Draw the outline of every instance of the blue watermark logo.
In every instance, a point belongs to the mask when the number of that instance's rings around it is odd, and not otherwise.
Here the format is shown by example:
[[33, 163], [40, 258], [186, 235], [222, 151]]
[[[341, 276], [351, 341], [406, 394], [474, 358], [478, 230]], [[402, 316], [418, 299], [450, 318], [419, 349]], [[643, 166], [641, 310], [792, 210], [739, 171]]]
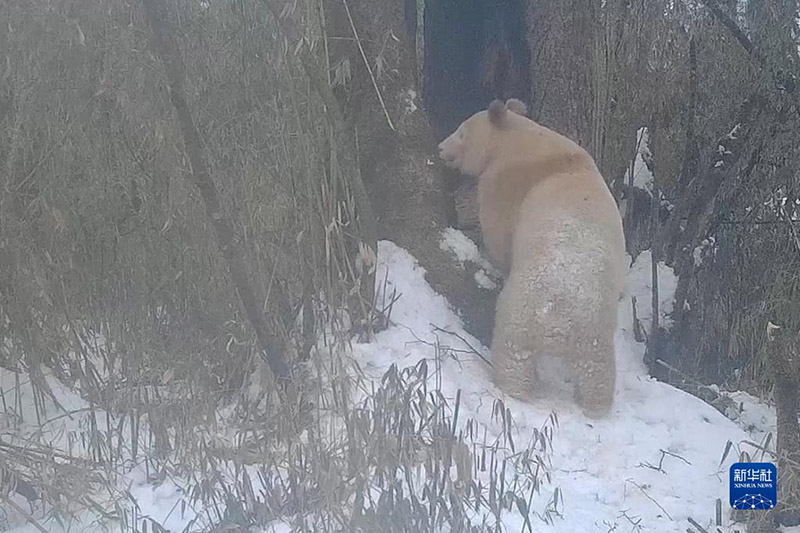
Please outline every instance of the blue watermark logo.
[[773, 463], [735, 463], [730, 468], [729, 498], [731, 507], [738, 510], [765, 510], [772, 509], [777, 503], [777, 469]]

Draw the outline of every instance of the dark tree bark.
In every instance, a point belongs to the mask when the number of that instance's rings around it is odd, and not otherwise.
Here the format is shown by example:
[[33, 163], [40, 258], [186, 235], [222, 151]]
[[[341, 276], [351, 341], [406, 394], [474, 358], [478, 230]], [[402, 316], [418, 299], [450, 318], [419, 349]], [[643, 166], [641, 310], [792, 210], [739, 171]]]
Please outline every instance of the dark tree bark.
[[730, 185], [736, 180], [747, 180], [759, 157], [760, 152], [757, 146], [751, 148], [754, 132], [760, 125], [764, 100], [754, 94], [742, 105], [736, 118], [732, 123], [730, 131], [720, 137], [703, 161], [704, 170], [692, 176], [658, 239], [664, 250], [661, 259], [672, 265], [678, 277], [673, 314], [674, 324], [667, 339], [661, 339], [655, 344], [656, 352], [652, 356], [666, 359], [677, 366], [681, 366], [678, 361], [695, 361], [693, 351], [701, 333], [695, 329], [697, 314], [694, 305], [686, 305], [692, 289], [697, 282], [693, 251], [707, 235], [715, 219], [715, 206], [720, 206], [718, 199], [734, 190]]
[[[758, 95], [752, 95], [742, 105], [730, 131], [720, 137], [714, 145], [716, 153], [709, 157], [708, 166], [705, 172], [695, 174], [686, 186], [686, 191], [676, 208], [666, 232], [670, 238], [666, 253], [669, 260], [686, 261], [684, 248], [693, 244], [698, 238], [702, 238], [708, 230], [708, 211], [718, 193], [722, 190], [723, 184], [735, 177], [741, 168], [741, 162], [747, 151], [752, 132], [759, 118], [766, 101]], [[681, 231], [680, 226], [684, 226], [685, 230]]]
[[284, 345], [270, 329], [259, 303], [263, 300], [258, 296], [246, 264], [243, 250], [238, 246], [234, 237], [233, 224], [221, 204], [216, 186], [211, 176], [198, 131], [187, 102], [184, 89], [185, 81], [185, 70], [181, 55], [167, 27], [164, 0], [142, 0], [148, 22], [151, 28], [154, 48], [164, 64], [170, 96], [184, 141], [184, 145], [192, 170], [190, 179], [201, 193], [209, 222], [213, 228], [219, 248], [227, 264], [231, 278], [246, 314], [255, 331], [259, 345], [272, 372], [279, 381], [284, 382], [290, 378], [289, 369], [284, 359]]
[[[442, 165], [438, 161], [437, 145], [427, 116], [422, 109], [422, 88], [417, 73], [421, 70], [417, 53], [419, 28], [405, 21], [419, 18], [410, 2], [395, 0], [346, 4], [340, 0], [324, 2], [330, 42], [339, 44], [331, 50], [331, 65], [344, 58], [350, 62], [353, 79], [348, 95], [341, 95], [346, 116], [353, 122], [357, 134], [360, 168], [376, 215], [378, 238], [390, 240], [409, 251], [425, 269], [427, 281], [455, 307], [460, 310], [468, 331], [485, 343], [491, 338], [496, 293], [479, 287], [474, 280], [475, 268], [458, 265], [447, 251], [440, 248], [441, 231], [452, 223], [453, 200], [448, 193]], [[379, 71], [375, 68], [377, 56], [384, 66]], [[417, 96], [410, 106], [412, 92]], [[408, 35], [413, 27], [417, 35]]]

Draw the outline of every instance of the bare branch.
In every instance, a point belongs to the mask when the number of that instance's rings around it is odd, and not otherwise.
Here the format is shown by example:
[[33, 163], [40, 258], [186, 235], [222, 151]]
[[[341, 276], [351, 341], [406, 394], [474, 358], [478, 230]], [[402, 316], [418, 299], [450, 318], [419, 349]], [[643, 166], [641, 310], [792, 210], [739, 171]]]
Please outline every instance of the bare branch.
[[757, 52], [754, 45], [734, 20], [722, 10], [716, 0], [704, 0], [705, 4], [714, 16], [716, 18], [724, 25], [751, 56], [755, 56], [757, 59]]

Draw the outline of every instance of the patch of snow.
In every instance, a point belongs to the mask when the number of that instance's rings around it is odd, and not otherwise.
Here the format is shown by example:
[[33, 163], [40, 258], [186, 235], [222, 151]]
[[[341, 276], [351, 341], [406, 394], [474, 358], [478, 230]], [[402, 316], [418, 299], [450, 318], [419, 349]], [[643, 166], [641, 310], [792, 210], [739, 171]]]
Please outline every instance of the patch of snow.
[[174, 481], [168, 479], [156, 486], [146, 480], [142, 472], [138, 471], [138, 476], [134, 475], [130, 476], [134, 482], [128, 490], [130, 494], [140, 509], [139, 514], [140, 518], [148, 517], [169, 531], [181, 531], [188, 526], [194, 523], [203, 509], [195, 509], [188, 503], [189, 497]]
[[477, 265], [479, 269], [474, 276], [476, 282], [479, 287], [490, 290], [495, 289], [500, 278], [500, 274], [490, 261], [483, 257], [475, 243], [461, 231], [448, 227], [443, 230], [440, 242], [440, 249], [448, 251], [454, 255], [461, 265], [468, 262]]
[[489, 290], [493, 290], [497, 288], [498, 285], [487, 275], [486, 271], [481, 269], [475, 272], [474, 277], [476, 282], [479, 287]]
[[408, 89], [404, 94], [405, 106], [404, 113], [409, 114], [418, 111], [418, 107], [416, 104], [417, 94], [414, 89]]
[[[640, 189], [644, 190], [652, 195], [654, 177], [646, 162], [651, 160], [652, 156], [649, 146], [649, 132], [648, 128], [644, 127], [638, 130], [636, 143], [637, 149], [633, 164], [633, 186]], [[626, 184], [630, 183], [631, 170], [630, 166], [626, 171], [624, 182]]]
[[440, 249], [453, 253], [460, 263], [471, 262], [483, 266], [489, 263], [481, 255], [477, 245], [462, 232], [451, 227], [443, 229], [440, 244]]
[[[774, 451], [777, 431], [777, 421], [775, 408], [764, 401], [746, 392], [739, 391], [726, 394], [736, 403], [736, 409], [729, 409], [730, 413], [725, 413], [750, 435], [750, 441], [758, 445]], [[756, 448], [744, 446], [745, 451], [753, 455], [760, 451]]]
[[702, 255], [702, 247], [700, 246], [696, 246], [698, 247], [695, 247], [692, 253], [693, 261], [693, 263], [695, 267], [699, 267], [702, 263], [703, 260]]
[[[542, 512], [558, 486], [565, 502], [562, 514], [550, 528], [541, 523], [541, 531], [570, 532], [625, 530], [632, 528], [630, 520], [641, 521], [642, 530], [683, 533], [689, 526], [688, 517], [710, 527], [717, 497], [727, 502], [727, 467], [735, 460], [734, 453], [719, 465], [727, 441], [739, 442], [750, 437], [739, 426], [696, 397], [647, 377], [642, 360], [645, 345], [635, 342], [631, 327], [630, 295], [638, 297], [641, 318], [647, 318], [650, 310], [650, 275], [649, 252], [641, 254], [628, 273], [627, 301], [622, 301], [619, 310], [619, 327], [616, 333], [618, 382], [614, 412], [608, 419], [588, 421], [573, 402], [561, 398], [539, 399], [526, 403], [507, 398], [493, 385], [489, 368], [471, 349], [476, 348], [483, 357], [490, 357], [489, 351], [467, 333], [445, 299], [426, 285], [421, 268], [409, 253], [387, 241], [379, 242], [379, 280], [388, 274], [388, 282], [403, 294], [393, 308], [394, 325], [376, 335], [374, 343], [355, 345], [353, 354], [363, 369], [376, 380], [394, 363], [401, 367], [413, 365], [423, 359], [442, 365], [440, 391], [451, 403], [460, 388], [462, 416], [474, 419], [490, 433], [493, 398], [503, 398], [515, 418], [518, 442], [525, 442], [555, 408], [560, 422], [553, 441], [551, 480], [532, 501], [531, 510]], [[664, 316], [671, 309], [676, 280], [671, 270], [660, 263], [660, 307]], [[503, 524], [509, 531], [521, 530], [521, 516], [509, 514]], [[455, 356], [441, 358], [442, 351], [435, 348], [436, 343], [450, 347]], [[462, 339], [442, 333], [442, 329], [458, 334]]]
[[[651, 252], [647, 250], [640, 253], [631, 267], [628, 276], [628, 286], [625, 301], [630, 308], [631, 296], [636, 297], [637, 317], [644, 329], [649, 332], [652, 324], [652, 267]], [[673, 310], [674, 296], [677, 287], [678, 279], [673, 270], [663, 262], [659, 262], [657, 268], [658, 276], [659, 322], [660, 326], [669, 329], [673, 323], [669, 315]]]
[[710, 254], [714, 254], [717, 249], [715, 245], [715, 238], [711, 235], [709, 238], [705, 239], [693, 250], [692, 254], [694, 266], [698, 267], [702, 264], [705, 257]]

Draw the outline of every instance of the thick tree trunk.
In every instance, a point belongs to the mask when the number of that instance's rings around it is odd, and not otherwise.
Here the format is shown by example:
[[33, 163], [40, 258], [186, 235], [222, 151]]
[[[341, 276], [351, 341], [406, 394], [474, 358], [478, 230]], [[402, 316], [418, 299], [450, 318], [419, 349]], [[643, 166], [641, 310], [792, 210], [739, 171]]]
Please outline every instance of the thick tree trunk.
[[438, 154], [430, 123], [422, 108], [422, 89], [419, 78], [418, 36], [422, 33], [416, 25], [420, 18], [416, 11], [421, 3], [402, 0], [353, 3], [332, 0], [325, 3], [329, 40], [340, 44], [331, 50], [331, 65], [346, 57], [350, 64], [354, 79], [344, 108], [356, 127], [360, 166], [378, 222], [378, 237], [392, 241], [414, 255], [425, 269], [428, 282], [461, 311], [468, 330], [486, 344], [490, 338], [493, 319], [495, 294], [478, 286], [474, 279], [475, 269], [457, 264], [448, 252], [440, 249], [441, 233], [452, 221], [453, 200], [448, 194], [442, 165], [438, 162]]
[[166, 21], [166, 12], [163, 0], [142, 0], [152, 33], [154, 48], [164, 64], [169, 91], [183, 138], [186, 152], [192, 169], [191, 180], [200, 192], [204, 202], [208, 220], [213, 228], [219, 248], [228, 266], [230, 275], [247, 317], [255, 331], [259, 345], [273, 374], [280, 380], [289, 379], [289, 370], [284, 358], [284, 345], [270, 329], [260, 305], [262, 299], [258, 296], [246, 264], [243, 250], [237, 246], [231, 221], [221, 204], [216, 186], [211, 176], [200, 138], [185, 96], [185, 70], [180, 53], [167, 28]]

